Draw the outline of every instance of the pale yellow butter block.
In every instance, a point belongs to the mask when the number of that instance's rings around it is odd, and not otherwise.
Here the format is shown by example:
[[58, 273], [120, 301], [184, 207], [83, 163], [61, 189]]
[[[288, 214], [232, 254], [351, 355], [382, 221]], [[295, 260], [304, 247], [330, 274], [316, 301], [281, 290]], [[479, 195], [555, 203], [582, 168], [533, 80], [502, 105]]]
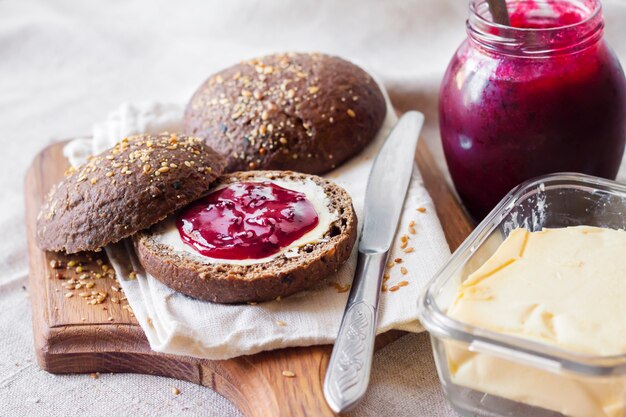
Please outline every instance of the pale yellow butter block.
[[[448, 311], [449, 316], [460, 321], [490, 330], [537, 341], [571, 351], [596, 356], [626, 354], [626, 231], [580, 226], [531, 233], [524, 229], [515, 229], [487, 262], [474, 272], [461, 284], [456, 298]], [[469, 352], [458, 345], [448, 344], [447, 349], [452, 380], [458, 384], [496, 395], [577, 417], [604, 416], [616, 417], [626, 415], [626, 379], [622, 376], [603, 379], [553, 373], [484, 354]]]

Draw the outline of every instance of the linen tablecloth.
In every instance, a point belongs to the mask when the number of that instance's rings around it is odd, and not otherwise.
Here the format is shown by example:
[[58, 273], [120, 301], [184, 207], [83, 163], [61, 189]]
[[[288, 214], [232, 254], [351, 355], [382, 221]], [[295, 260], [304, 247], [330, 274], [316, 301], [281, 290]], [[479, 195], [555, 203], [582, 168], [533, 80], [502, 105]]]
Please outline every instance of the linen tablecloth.
[[[34, 359], [31, 324], [23, 199], [23, 178], [30, 161], [41, 148], [56, 140], [89, 133], [93, 122], [101, 119], [121, 102], [147, 100], [185, 101], [209, 74], [242, 59], [274, 51], [293, 50], [316, 50], [336, 54], [364, 63], [382, 77], [396, 106], [403, 110], [415, 108], [425, 113], [427, 120], [424, 136], [443, 168], [444, 164], [438, 140], [436, 105], [438, 85], [452, 53], [465, 36], [466, 0], [307, 0], [157, 1], [139, 0], [96, 2], [0, 0], [0, 170], [0, 307], [0, 416], [131, 415], [239, 416], [233, 405], [207, 388], [165, 378], [137, 375], [102, 375], [97, 381], [87, 376], [56, 376], [40, 371]], [[371, 387], [365, 400], [352, 414], [356, 416], [454, 416], [442, 396], [426, 334], [406, 336], [376, 354]], [[626, 64], [626, 3], [622, 0], [605, 0], [606, 37]], [[170, 388], [177, 386], [182, 393], [174, 397]]]

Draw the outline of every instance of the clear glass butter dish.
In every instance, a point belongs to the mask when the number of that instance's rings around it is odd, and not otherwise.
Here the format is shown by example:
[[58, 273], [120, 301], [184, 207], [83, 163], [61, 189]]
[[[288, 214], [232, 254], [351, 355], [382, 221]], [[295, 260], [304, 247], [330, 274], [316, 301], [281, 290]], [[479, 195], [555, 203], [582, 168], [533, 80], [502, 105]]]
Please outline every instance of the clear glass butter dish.
[[[461, 416], [518, 417], [528, 416], [537, 417], [593, 417], [597, 416], [626, 417], [626, 354], [610, 356], [594, 356], [577, 353], [535, 341], [482, 329], [450, 318], [445, 312], [453, 301], [461, 282], [480, 267], [496, 250], [512, 230], [521, 226], [533, 232], [544, 229], [584, 225], [626, 230], [626, 187], [616, 182], [574, 173], [546, 175], [524, 183], [508, 194], [463, 243], [423, 291], [418, 301], [422, 324], [430, 332], [437, 369], [446, 397]], [[465, 365], [463, 373], [458, 371], [458, 362]], [[626, 312], [626, 294], [622, 294], [624, 300]], [[626, 315], [615, 320], [626, 320]]]

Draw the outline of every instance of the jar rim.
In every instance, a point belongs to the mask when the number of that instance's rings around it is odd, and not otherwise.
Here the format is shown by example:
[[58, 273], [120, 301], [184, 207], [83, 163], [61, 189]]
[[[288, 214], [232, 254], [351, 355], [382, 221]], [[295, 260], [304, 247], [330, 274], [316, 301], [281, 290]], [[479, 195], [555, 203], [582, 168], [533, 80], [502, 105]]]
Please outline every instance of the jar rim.
[[581, 19], [576, 22], [559, 26], [537, 27], [519, 27], [509, 26], [494, 22], [486, 16], [489, 11], [487, 0], [471, 0], [469, 5], [470, 13], [467, 23], [469, 37], [475, 41], [483, 48], [496, 52], [522, 56], [539, 56], [552, 55], [556, 53], [569, 53], [581, 50], [598, 41], [602, 36], [604, 26], [601, 1], [595, 0], [506, 0], [507, 5], [527, 3], [535, 5], [545, 5], [557, 13], [554, 9], [554, 3], [569, 4], [581, 13]]
[[[508, 26], [486, 19], [478, 10], [481, 5], [487, 4], [487, 0], [470, 0], [470, 12], [483, 23], [496, 28], [507, 30], [523, 32], [540, 32], [560, 30], [583, 26], [598, 16], [602, 11], [602, 6], [600, 0], [589, 0], [590, 3], [593, 3], [593, 9], [589, 10], [589, 14], [579, 21], [569, 24], [558, 26], [542, 28], [527, 28]], [[521, 3], [525, 2], [534, 3], [554, 3], [554, 1], [550, 2], [543, 0], [505, 0], [507, 4], [512, 3]], [[570, 3], [583, 3], [576, 0], [557, 0], [557, 2]]]

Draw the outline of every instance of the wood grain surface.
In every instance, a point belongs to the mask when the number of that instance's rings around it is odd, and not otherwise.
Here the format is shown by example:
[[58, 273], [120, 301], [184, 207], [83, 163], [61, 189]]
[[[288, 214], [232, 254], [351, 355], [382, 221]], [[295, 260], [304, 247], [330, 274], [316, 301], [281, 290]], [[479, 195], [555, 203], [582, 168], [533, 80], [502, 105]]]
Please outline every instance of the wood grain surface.
[[[62, 154], [63, 143], [57, 143], [43, 150], [35, 159], [27, 174], [25, 185], [26, 211], [30, 267], [29, 284], [31, 293], [35, 350], [38, 362], [43, 369], [52, 373], [128, 372], [167, 376], [207, 386], [227, 398], [248, 417], [275, 416], [335, 416], [326, 404], [322, 392], [322, 382], [332, 346], [282, 349], [223, 361], [213, 361], [156, 353], [150, 350], [147, 340], [122, 294], [118, 291], [115, 279], [106, 271], [106, 255], [102, 252], [68, 256], [40, 251], [34, 242], [36, 217], [43, 198], [53, 184], [61, 179], [68, 163]], [[426, 187], [434, 201], [449, 244], [453, 251], [473, 229], [471, 224], [441, 175], [425, 144], [421, 140], [416, 157]], [[377, 337], [377, 349], [403, 336], [404, 332], [392, 331]], [[289, 378], [282, 375], [283, 370], [292, 371], [296, 377]], [[76, 265], [67, 267], [73, 259]]]

